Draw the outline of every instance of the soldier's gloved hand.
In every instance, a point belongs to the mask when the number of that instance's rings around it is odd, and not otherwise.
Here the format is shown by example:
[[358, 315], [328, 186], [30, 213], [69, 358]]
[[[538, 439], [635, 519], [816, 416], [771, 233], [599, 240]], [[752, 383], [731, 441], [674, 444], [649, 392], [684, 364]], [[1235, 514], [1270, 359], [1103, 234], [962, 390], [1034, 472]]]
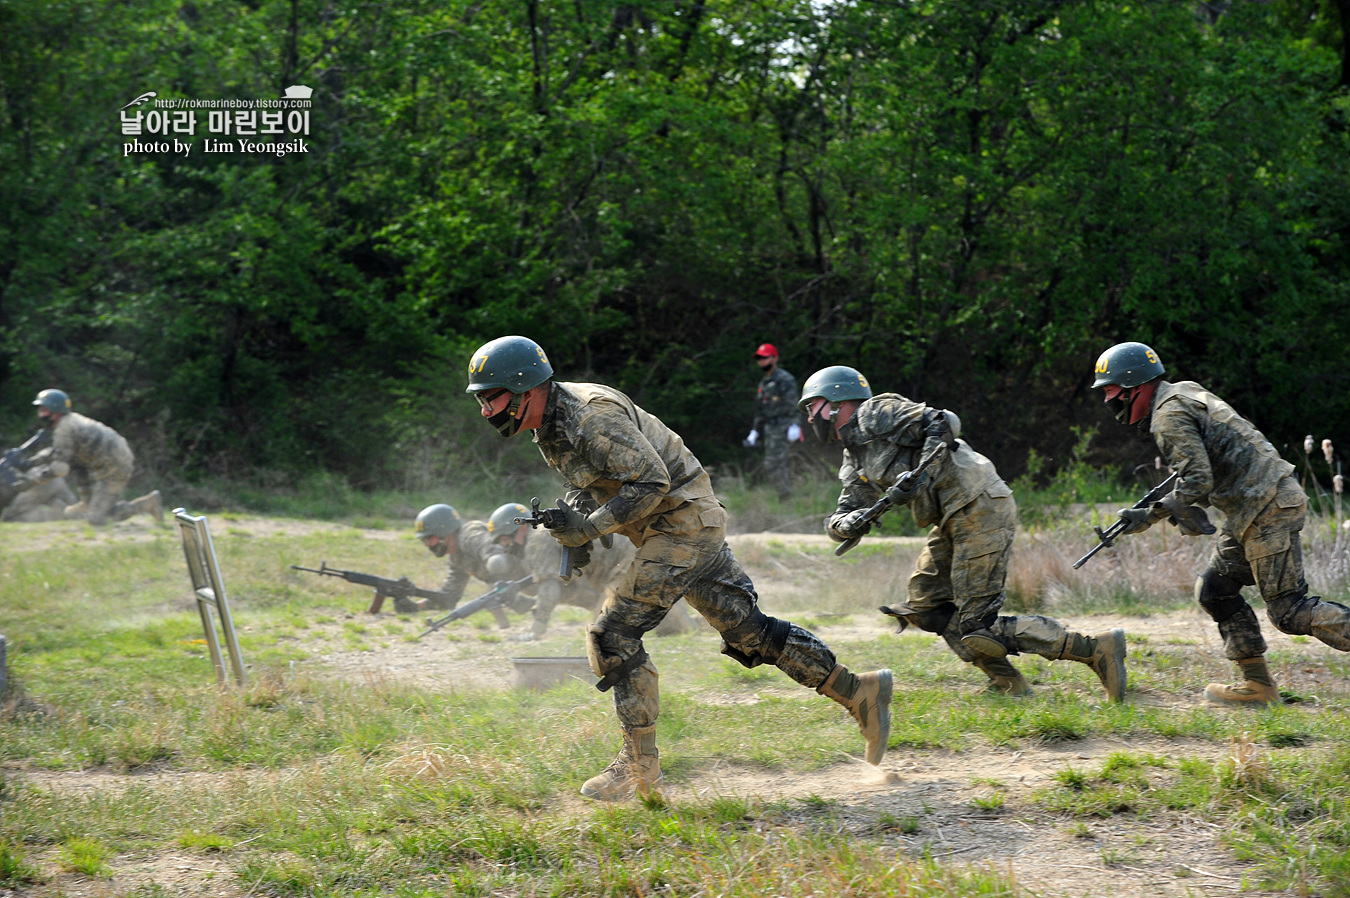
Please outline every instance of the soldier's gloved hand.
[[572, 548], [571, 557], [570, 559], [573, 575], [581, 575], [585, 567], [590, 563], [593, 544], [588, 542]]
[[757, 430], [751, 430], [743, 441], [743, 446], [748, 447], [752, 447], [756, 446], [759, 435]]
[[1154, 507], [1161, 513], [1171, 516], [1167, 519], [1185, 536], [1198, 536], [1214, 534], [1216, 527], [1211, 523], [1203, 509], [1197, 506], [1189, 506], [1182, 503], [1173, 493], [1165, 497]]
[[864, 509], [858, 509], [841, 516], [837, 516], [831, 519], [827, 530], [832, 537], [841, 542], [851, 539], [862, 537], [870, 531], [872, 524], [863, 519], [866, 513]]
[[563, 505], [567, 510], [567, 515], [563, 527], [549, 530], [549, 533], [563, 545], [575, 548], [600, 537], [599, 532], [591, 522], [587, 515], [570, 506]]
[[1128, 522], [1122, 533], [1127, 534], [1133, 534], [1145, 531], [1157, 520], [1152, 508], [1123, 508], [1118, 511], [1119, 517]]
[[916, 476], [912, 471], [906, 471], [900, 476], [895, 484], [886, 490], [887, 497], [894, 505], [905, 505], [912, 502], [926, 478], [926, 473], [922, 472]]

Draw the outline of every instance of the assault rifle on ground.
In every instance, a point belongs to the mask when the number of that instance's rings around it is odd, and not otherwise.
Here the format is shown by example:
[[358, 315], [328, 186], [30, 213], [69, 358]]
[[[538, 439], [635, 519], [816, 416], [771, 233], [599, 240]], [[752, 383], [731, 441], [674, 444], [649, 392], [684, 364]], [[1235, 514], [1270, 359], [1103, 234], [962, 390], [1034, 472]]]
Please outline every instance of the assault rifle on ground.
[[[1077, 570], [1101, 550], [1112, 545], [1114, 541], [1132, 523], [1123, 517], [1119, 517], [1116, 522], [1104, 531], [1099, 527], [1093, 527], [1099, 539], [1099, 544], [1074, 563], [1073, 568]], [[1188, 529], [1207, 534], [1215, 533], [1215, 529], [1202, 509], [1191, 505], [1180, 512], [1172, 511], [1174, 522], [1179, 517], [1186, 517], [1184, 532]], [[1131, 507], [1135, 509], [1151, 508], [1168, 494], [1179, 477], [1178, 472], [1174, 472], [1152, 489]]]
[[441, 618], [427, 620], [428, 628], [416, 638], [421, 638], [452, 622], [466, 618], [480, 611], [490, 611], [501, 625], [506, 627], [504, 606], [522, 613], [527, 609], [517, 602], [518, 591], [523, 587], [533, 582], [533, 575], [528, 575], [520, 580], [499, 582], [489, 591], [467, 603], [456, 608]]
[[[943, 450], [947, 448], [947, 443], [943, 442], [933, 448], [918, 464], [914, 469], [902, 475], [896, 486], [915, 481]], [[885, 491], [882, 496], [871, 506], [863, 514], [861, 521], [868, 524], [873, 523], [892, 507], [895, 503]], [[862, 536], [848, 538], [835, 549], [835, 556], [841, 556], [860, 543]]]
[[51, 429], [43, 428], [19, 446], [6, 450], [0, 458], [0, 508], [7, 507], [26, 486], [21, 486], [22, 473], [28, 470], [32, 464], [29, 454], [38, 450], [49, 444], [51, 439]]
[[[410, 601], [414, 597], [424, 598], [432, 600], [448, 600], [448, 596], [438, 591], [423, 589], [417, 586], [405, 576], [395, 580], [364, 573], [326, 567], [326, 561], [322, 561], [319, 570], [298, 565], [290, 565], [293, 569], [316, 573], [322, 576], [338, 577], [350, 582], [374, 588], [375, 592], [371, 605], [367, 610], [370, 614], [379, 613], [386, 598], [393, 597], [396, 601], [396, 611], [399, 600]], [[510, 625], [503, 612], [498, 618], [498, 622], [503, 628]]]

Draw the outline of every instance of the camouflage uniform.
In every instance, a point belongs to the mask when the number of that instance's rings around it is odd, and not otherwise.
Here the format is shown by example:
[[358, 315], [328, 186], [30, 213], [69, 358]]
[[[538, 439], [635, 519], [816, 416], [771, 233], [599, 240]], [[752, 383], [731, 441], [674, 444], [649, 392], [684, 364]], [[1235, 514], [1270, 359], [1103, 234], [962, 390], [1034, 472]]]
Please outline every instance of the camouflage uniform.
[[52, 445], [33, 456], [34, 464], [49, 465], [54, 462], [64, 462], [70, 466], [69, 478], [77, 487], [85, 507], [76, 506], [65, 513], [67, 518], [86, 518], [91, 524], [100, 525], [110, 520], [123, 520], [143, 509], [134, 502], [119, 501], [132, 475], [134, 467], [134, 454], [125, 439], [108, 425], [74, 412], [62, 415], [53, 427]]
[[529, 573], [522, 550], [511, 553], [497, 543], [483, 521], [467, 521], [456, 532], [456, 550], [448, 557], [448, 573], [437, 589], [449, 597], [442, 600], [429, 599], [426, 607], [450, 610], [457, 606], [470, 579], [475, 577], [489, 585], [504, 580], [515, 580], [523, 578]]
[[64, 509], [79, 501], [64, 477], [57, 477], [53, 479], [24, 490], [4, 509], [0, 521], [30, 523], [55, 521], [64, 519]]
[[532, 635], [537, 638], [546, 633], [551, 615], [559, 603], [595, 611], [600, 605], [606, 592], [620, 583], [635, 555], [635, 548], [629, 540], [614, 540], [612, 547], [607, 549], [598, 542], [593, 545], [590, 563], [584, 568], [584, 574], [565, 581], [559, 577], [563, 547], [550, 537], [532, 535], [525, 544], [525, 564], [535, 581]]
[[1208, 566], [1196, 583], [1196, 599], [1217, 624], [1230, 660], [1257, 658], [1267, 650], [1256, 614], [1239, 593], [1244, 585], [1258, 585], [1272, 623], [1284, 633], [1313, 636], [1339, 650], [1350, 651], [1350, 608], [1309, 595], [1303, 570], [1299, 534], [1306, 520], [1307, 496], [1292, 475], [1294, 470], [1259, 431], [1225, 402], [1196, 383], [1159, 381], [1151, 406], [1150, 429], [1165, 462], [1180, 475], [1173, 494], [1181, 505], [1214, 506], [1226, 515]]
[[594, 384], [552, 382], [543, 422], [533, 435], [545, 459], [576, 490], [586, 491], [601, 507], [590, 519], [609, 518], [605, 531], [628, 537], [638, 550], [621, 583], [609, 594], [588, 638], [593, 665], [605, 688], [613, 687], [618, 718], [627, 729], [653, 727], [659, 712], [658, 674], [643, 647], [642, 635], [654, 628], [682, 595], [724, 636], [724, 651], [745, 664], [773, 663], [801, 685], [820, 688], [835, 669], [835, 656], [824, 643], [803, 628], [762, 615], [754, 587], [725, 541], [726, 512], [714, 496], [710, 478], [680, 437], [617, 390]]
[[[951, 441], [926, 468], [910, 503], [917, 525], [932, 527], [908, 583], [908, 602], [887, 610], [906, 624], [940, 635], [958, 657], [983, 669], [992, 680], [1021, 678], [1001, 654], [1035, 653], [1051, 660], [1066, 659], [1091, 664], [1096, 640], [1066, 629], [1060, 622], [1042, 615], [999, 615], [1016, 526], [1016, 507], [1011, 490], [999, 477], [993, 464], [960, 439]], [[837, 431], [846, 448], [839, 476], [843, 488], [829, 528], [856, 510], [868, 508], [946, 438], [934, 434], [943, 413], [891, 392], [863, 401], [851, 419]], [[963, 637], [976, 633], [992, 637], [1002, 648], [991, 653]], [[1107, 691], [1123, 692], [1123, 683]]]
[[755, 416], [751, 427], [762, 436], [765, 453], [765, 467], [771, 482], [780, 498], [785, 499], [791, 496], [791, 485], [788, 464], [788, 451], [790, 447], [787, 433], [789, 426], [797, 420], [798, 389], [794, 377], [781, 367], [775, 367], [774, 371], [763, 378], [758, 386]]

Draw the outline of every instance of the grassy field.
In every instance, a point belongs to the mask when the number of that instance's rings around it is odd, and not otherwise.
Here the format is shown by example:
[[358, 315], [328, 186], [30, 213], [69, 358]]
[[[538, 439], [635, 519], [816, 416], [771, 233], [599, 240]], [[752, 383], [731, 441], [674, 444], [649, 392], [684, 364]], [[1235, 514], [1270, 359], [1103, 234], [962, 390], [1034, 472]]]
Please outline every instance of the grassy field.
[[[768, 608], [820, 632], [851, 668], [893, 667], [899, 688], [884, 776], [858, 763], [862, 740], [840, 708], [766, 669], [745, 670], [718, 655], [712, 631], [651, 641], [664, 683], [660, 737], [666, 782], [662, 798], [610, 807], [585, 803], [576, 791], [618, 748], [610, 701], [580, 681], [541, 693], [509, 689], [509, 656], [526, 653], [483, 614], [418, 642], [422, 620], [363, 614], [369, 595], [353, 586], [288, 569], [317, 561], [435, 585], [443, 566], [408, 538], [404, 520], [324, 523], [221, 512], [210, 519], [251, 678], [246, 689], [217, 689], [190, 594], [177, 530], [136, 520], [99, 531], [77, 523], [0, 527], [0, 632], [7, 636], [11, 688], [0, 715], [0, 895], [606, 896], [1244, 894], [1350, 895], [1350, 700], [1347, 657], [1303, 637], [1272, 639], [1271, 661], [1290, 702], [1256, 713], [1207, 708], [1195, 700], [1204, 683], [1233, 673], [1212, 651], [1212, 624], [1180, 618], [1206, 547], [1158, 527], [1073, 572], [1070, 562], [1090, 545], [1087, 510], [1070, 524], [1021, 534], [1010, 589], [1011, 607], [1130, 628], [1130, 701], [1107, 706], [1082, 666], [1019, 658], [1038, 694], [1022, 701], [982, 695], [978, 678], [926, 634], [891, 635], [874, 606], [898, 595], [917, 547], [915, 540], [872, 540], [840, 560], [825, 545], [784, 536], [735, 543]], [[1086, 850], [1093, 862], [1032, 879], [989, 853], [990, 833], [1023, 833], [1029, 851]], [[1344, 547], [1321, 522], [1307, 531], [1310, 578], [1328, 596], [1345, 598]], [[582, 609], [562, 609], [532, 654], [581, 655]], [[1176, 831], [1204, 841], [1210, 863], [1176, 860], [1129, 880]], [[1046, 757], [1046, 776], [1028, 785], [985, 760]]]

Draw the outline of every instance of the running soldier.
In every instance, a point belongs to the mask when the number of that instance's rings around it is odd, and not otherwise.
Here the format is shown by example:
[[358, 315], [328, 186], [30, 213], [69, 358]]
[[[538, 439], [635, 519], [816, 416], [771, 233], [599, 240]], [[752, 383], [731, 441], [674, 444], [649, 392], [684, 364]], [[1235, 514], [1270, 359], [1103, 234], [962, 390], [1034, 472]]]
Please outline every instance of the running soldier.
[[792, 492], [788, 462], [789, 443], [800, 439], [800, 429], [797, 423], [797, 409], [798, 395], [795, 378], [779, 365], [779, 356], [775, 345], [764, 343], [757, 348], [755, 358], [764, 375], [758, 387], [754, 417], [751, 430], [743, 442], [747, 447], [754, 447], [763, 438], [765, 450], [765, 469], [781, 502], [791, 498]]
[[1229, 685], [1210, 683], [1204, 693], [1209, 702], [1237, 706], [1264, 706], [1281, 698], [1265, 660], [1266, 645], [1257, 616], [1240, 592], [1244, 586], [1257, 585], [1271, 622], [1283, 633], [1312, 636], [1340, 651], [1350, 651], [1350, 608], [1310, 595], [1302, 564], [1300, 538], [1307, 512], [1307, 496], [1293, 476], [1294, 468], [1251, 423], [1240, 416], [1231, 406], [1193, 381], [1171, 383], [1161, 378], [1167, 372], [1155, 351], [1140, 342], [1125, 342], [1108, 348], [1096, 362], [1094, 387], [1103, 388], [1106, 403], [1119, 422], [1149, 430], [1165, 462], [1180, 476], [1172, 492], [1150, 508], [1120, 510], [1120, 515], [1131, 523], [1124, 533], [1139, 533], [1166, 518], [1186, 536], [1202, 535], [1190, 507], [1215, 507], [1226, 516], [1208, 565], [1195, 583], [1195, 599], [1216, 623], [1228, 658], [1236, 663], [1242, 681]]
[[1109, 701], [1122, 702], [1126, 687], [1124, 631], [1116, 629], [1091, 637], [1066, 629], [1060, 622], [1042, 615], [999, 615], [1016, 526], [1016, 508], [1011, 489], [1000, 479], [993, 464], [960, 439], [960, 420], [950, 411], [934, 409], [891, 392], [874, 396], [865, 378], [852, 367], [836, 366], [819, 370], [806, 381], [801, 402], [809, 427], [824, 441], [841, 441], [845, 447], [839, 477], [843, 487], [836, 510], [825, 522], [828, 535], [840, 542], [865, 536], [872, 525], [861, 518], [885, 494], [895, 505], [909, 505], [919, 526], [932, 527], [908, 583], [907, 602], [880, 609], [898, 620], [902, 631], [908, 624], [940, 636], [958, 657], [982, 670], [990, 680], [989, 690], [1010, 695], [1028, 695], [1032, 687], [1006, 657], [1028, 651], [1051, 660], [1073, 660], [1089, 666], [1100, 679]]
[[526, 575], [522, 550], [513, 554], [497, 543], [487, 524], [480, 521], [465, 521], [453, 507], [445, 504], [436, 504], [423, 508], [414, 521], [414, 534], [435, 557], [448, 557], [448, 574], [436, 590], [446, 597], [415, 602], [410, 599], [395, 598], [395, 610], [399, 612], [416, 612], [426, 610], [453, 610], [458, 604], [470, 579], [475, 577], [489, 584], [520, 579]]
[[29, 479], [37, 486], [59, 477], [68, 477], [78, 489], [82, 501], [64, 508], [65, 519], [85, 519], [95, 526], [126, 519], [137, 513], [146, 513], [163, 522], [163, 507], [158, 489], [128, 502], [119, 500], [134, 471], [134, 454], [124, 438], [105, 424], [72, 411], [72, 404], [67, 394], [57, 389], [47, 389], [40, 392], [34, 401], [41, 424], [52, 430], [52, 445], [33, 456], [33, 465], [28, 472]]
[[[582, 785], [583, 796], [615, 802], [654, 791], [661, 776], [656, 739], [659, 700], [657, 672], [641, 642], [682, 595], [723, 635], [723, 652], [747, 667], [773, 663], [797, 682], [837, 701], [855, 718], [866, 741], [866, 761], [877, 765], [884, 755], [889, 731], [892, 675], [888, 669], [857, 675], [846, 670], [819, 638], [794, 624], [767, 616], [759, 608], [755, 588], [725, 542], [726, 512], [714, 496], [709, 476], [678, 435], [617, 390], [597, 384], [556, 382], [543, 348], [528, 338], [510, 335], [487, 343], [471, 356], [467, 392], [476, 395], [482, 413], [504, 438], [529, 429], [547, 462], [569, 485], [567, 525], [549, 531], [561, 544], [582, 549], [609, 533], [628, 537], [638, 549], [622, 584], [609, 596], [587, 635], [588, 655], [601, 692], [613, 688], [624, 746], [608, 768]], [[576, 509], [584, 503], [596, 509], [587, 515]]]

